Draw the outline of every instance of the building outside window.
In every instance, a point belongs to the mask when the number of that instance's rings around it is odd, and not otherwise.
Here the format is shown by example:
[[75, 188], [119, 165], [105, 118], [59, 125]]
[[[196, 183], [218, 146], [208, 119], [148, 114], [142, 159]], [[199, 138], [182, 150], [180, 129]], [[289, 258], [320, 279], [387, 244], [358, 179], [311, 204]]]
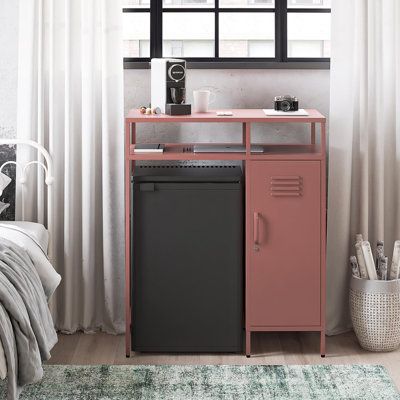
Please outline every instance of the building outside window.
[[298, 61], [329, 61], [330, 53], [330, 0], [218, 0], [218, 6], [214, 0], [161, 0], [156, 1], [144, 0], [126, 0], [124, 4], [124, 54], [125, 60], [148, 62], [151, 57], [179, 57], [194, 61], [215, 62], [227, 60], [232, 61], [254, 61], [263, 60], [279, 62]]

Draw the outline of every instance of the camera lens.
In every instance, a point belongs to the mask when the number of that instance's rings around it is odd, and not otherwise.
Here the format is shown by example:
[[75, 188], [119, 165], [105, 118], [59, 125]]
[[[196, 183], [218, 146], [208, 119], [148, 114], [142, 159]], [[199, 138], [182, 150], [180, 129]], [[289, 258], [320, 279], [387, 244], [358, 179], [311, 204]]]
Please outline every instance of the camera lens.
[[289, 111], [291, 108], [291, 103], [289, 101], [285, 101], [285, 100], [281, 102], [281, 110], [284, 111]]

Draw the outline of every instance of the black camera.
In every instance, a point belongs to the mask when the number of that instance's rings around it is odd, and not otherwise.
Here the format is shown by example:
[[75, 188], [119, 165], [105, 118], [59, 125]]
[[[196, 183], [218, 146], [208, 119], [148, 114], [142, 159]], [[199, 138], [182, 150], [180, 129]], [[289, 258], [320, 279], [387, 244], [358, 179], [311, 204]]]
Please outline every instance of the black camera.
[[282, 111], [286, 112], [293, 111], [298, 111], [298, 101], [297, 97], [292, 96], [288, 95], [283, 95], [285, 96], [276, 96], [274, 99], [274, 109], [277, 111]]

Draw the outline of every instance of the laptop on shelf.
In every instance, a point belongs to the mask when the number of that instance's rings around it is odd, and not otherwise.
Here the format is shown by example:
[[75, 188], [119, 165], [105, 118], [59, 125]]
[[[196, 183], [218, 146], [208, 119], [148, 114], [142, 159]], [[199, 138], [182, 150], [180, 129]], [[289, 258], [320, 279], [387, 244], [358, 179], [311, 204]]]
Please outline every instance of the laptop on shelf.
[[[245, 153], [246, 149], [244, 145], [236, 144], [225, 145], [223, 144], [196, 144], [193, 148], [194, 153]], [[263, 153], [264, 151], [263, 146], [257, 145], [251, 145], [251, 153]]]

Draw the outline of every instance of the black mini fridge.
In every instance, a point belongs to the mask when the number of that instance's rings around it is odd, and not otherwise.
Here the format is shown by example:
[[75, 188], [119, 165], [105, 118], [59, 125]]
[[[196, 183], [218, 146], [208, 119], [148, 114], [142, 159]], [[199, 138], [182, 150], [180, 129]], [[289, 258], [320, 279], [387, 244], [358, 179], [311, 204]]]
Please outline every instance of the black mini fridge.
[[241, 352], [243, 340], [244, 306], [244, 210], [243, 177], [241, 168], [237, 166], [149, 166], [137, 166], [133, 177], [132, 232], [132, 346], [134, 351], [145, 352]]

